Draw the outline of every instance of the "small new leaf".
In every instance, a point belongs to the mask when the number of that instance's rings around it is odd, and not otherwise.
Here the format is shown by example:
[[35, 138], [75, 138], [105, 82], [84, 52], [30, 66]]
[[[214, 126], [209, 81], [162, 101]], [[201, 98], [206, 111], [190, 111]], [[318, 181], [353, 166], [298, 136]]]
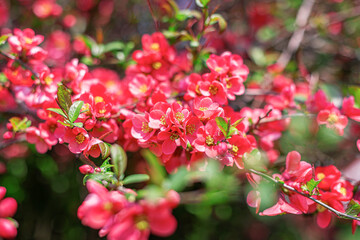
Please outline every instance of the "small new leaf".
[[81, 122], [75, 122], [77, 123], [72, 123], [72, 125], [76, 127], [81, 128], [83, 127], [83, 123]]
[[148, 181], [151, 178], [146, 174], [135, 174], [133, 175], [127, 176], [123, 181], [123, 183], [124, 185], [136, 183]]
[[115, 144], [110, 147], [111, 157], [112, 162], [114, 166], [114, 171], [118, 179], [120, 179], [125, 171], [127, 166], [127, 157], [126, 153], [121, 146]]
[[18, 117], [13, 117], [9, 119], [9, 121], [11, 124], [13, 128], [13, 131], [16, 132], [22, 131], [26, 130], [30, 125], [31, 127], [31, 121], [26, 118], [26, 117], [22, 119]]
[[360, 213], [360, 204], [358, 203], [352, 199], [349, 203], [347, 207], [346, 212], [347, 215], [356, 216]]
[[218, 23], [219, 27], [220, 33], [226, 30], [227, 27], [227, 23], [223, 17], [219, 14], [212, 14], [210, 18], [209, 25], [214, 25], [212, 24]]
[[63, 85], [59, 85], [58, 87], [57, 98], [59, 106], [64, 112], [66, 114], [68, 113], [72, 104], [70, 90]]
[[220, 117], [216, 117], [216, 119], [215, 119], [217, 124], [219, 128], [223, 133], [226, 138], [228, 131], [228, 125], [224, 118]]
[[53, 112], [54, 112], [62, 116], [66, 119], [67, 119], [67, 117], [63, 111], [62, 109], [56, 108], [49, 108], [46, 110]]
[[317, 181], [313, 179], [312, 179], [306, 183], [307, 188], [310, 193], [314, 192], [313, 191], [321, 181], [322, 180]]
[[71, 106], [68, 113], [69, 119], [71, 123], [74, 123], [77, 119], [81, 111], [81, 109], [84, 103], [83, 101], [75, 101]]
[[110, 146], [107, 144], [103, 142], [102, 142], [98, 144], [101, 152], [102, 159], [105, 159], [109, 157], [110, 153]]

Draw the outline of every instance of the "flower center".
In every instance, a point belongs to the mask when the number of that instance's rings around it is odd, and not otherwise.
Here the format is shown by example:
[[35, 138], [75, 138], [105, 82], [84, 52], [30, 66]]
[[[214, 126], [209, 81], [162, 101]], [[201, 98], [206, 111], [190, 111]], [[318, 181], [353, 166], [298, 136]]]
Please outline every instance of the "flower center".
[[162, 66], [163, 65], [159, 62], [156, 62], [152, 64], [153, 69], [157, 70], [161, 68]]
[[216, 66], [215, 71], [219, 73], [220, 72], [221, 72], [223, 68], [219, 67], [217, 67]]
[[216, 86], [212, 85], [209, 87], [209, 91], [212, 95], [216, 95], [218, 91], [218, 88]]
[[53, 81], [53, 79], [51, 77], [47, 76], [44, 80], [44, 81], [46, 85], [50, 85]]
[[325, 178], [327, 176], [323, 173], [319, 173], [315, 176], [317, 176], [318, 180], [321, 180]]
[[212, 136], [208, 135], [206, 137], [206, 141], [205, 141], [208, 146], [213, 146], [214, 144], [214, 140]]
[[191, 125], [187, 125], [186, 128], [186, 132], [191, 135], [192, 134], [195, 132], [195, 124], [189, 124]]
[[142, 122], [142, 132], [147, 133], [151, 132], [152, 128], [150, 128], [147, 122]]
[[75, 138], [77, 143], [80, 144], [84, 142], [85, 138], [85, 136], [81, 133], [79, 133]]
[[237, 153], [239, 149], [238, 148], [237, 146], [233, 145], [232, 147], [232, 151], [233, 153]]
[[97, 96], [93, 99], [95, 100], [95, 104], [100, 102], [104, 102], [104, 100], [101, 96]]
[[206, 107], [200, 107], [199, 110], [202, 111], [207, 111], [209, 109]]
[[149, 228], [149, 224], [145, 216], [137, 216], [136, 218], [135, 216], [135, 220], [134, 218], [136, 228], [141, 231], [147, 230]]
[[147, 90], [148, 89], [146, 84], [144, 84], [140, 86], [139, 90], [141, 93], [145, 93]]
[[184, 114], [180, 112], [178, 112], [175, 114], [175, 118], [179, 121], [177, 122], [182, 122], [184, 119]]
[[166, 119], [164, 115], [160, 118], [160, 121], [163, 126], [164, 125], [166, 124]]
[[338, 122], [339, 119], [337, 115], [335, 114], [330, 114], [327, 120], [330, 124], [334, 124]]
[[151, 49], [155, 51], [159, 51], [160, 49], [160, 45], [157, 43], [152, 43], [150, 47]]
[[113, 207], [113, 204], [110, 202], [108, 202], [104, 204], [104, 210], [109, 211], [111, 211]]
[[170, 139], [174, 141], [178, 139], [179, 137], [179, 135], [175, 133], [173, 133], [170, 137]]
[[346, 196], [347, 192], [346, 188], [342, 187], [340, 189], [340, 193], [344, 196]]

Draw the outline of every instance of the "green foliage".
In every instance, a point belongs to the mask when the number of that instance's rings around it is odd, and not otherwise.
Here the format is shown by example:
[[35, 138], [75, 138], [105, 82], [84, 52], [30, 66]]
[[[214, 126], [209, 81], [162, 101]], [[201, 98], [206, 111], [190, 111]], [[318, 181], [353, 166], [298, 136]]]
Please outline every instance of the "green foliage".
[[122, 147], [116, 144], [113, 144], [110, 148], [111, 155], [111, 159], [112, 163], [114, 166], [114, 172], [117, 177], [117, 179], [122, 179], [127, 166], [127, 157], [126, 153]]

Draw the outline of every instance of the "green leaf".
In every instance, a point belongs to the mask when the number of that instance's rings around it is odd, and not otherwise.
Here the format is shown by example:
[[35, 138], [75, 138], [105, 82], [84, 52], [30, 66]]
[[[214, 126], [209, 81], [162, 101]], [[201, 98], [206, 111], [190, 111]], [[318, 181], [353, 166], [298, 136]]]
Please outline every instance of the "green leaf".
[[189, 172], [185, 167], [181, 167], [173, 174], [171, 174], [169, 180], [168, 178], [165, 185], [168, 189], [172, 189], [178, 192], [184, 190], [187, 185], [189, 181]]
[[208, 24], [211, 25], [218, 23], [219, 27], [220, 33], [226, 30], [227, 26], [227, 23], [225, 19], [219, 14], [213, 14], [208, 21], [209, 21]]
[[158, 158], [149, 150], [145, 150], [145, 149], [141, 151], [141, 154], [145, 159], [148, 163], [150, 168], [150, 174], [152, 182], [160, 186], [163, 182], [166, 176], [166, 172], [164, 168], [160, 163]]
[[220, 117], [216, 117], [215, 119], [217, 124], [219, 128], [223, 133], [226, 138], [228, 131], [228, 125], [224, 118]]
[[208, 7], [206, 6], [209, 4], [210, 0], [196, 0], [195, 3], [196, 1], [196, 5], [202, 8]]
[[148, 181], [151, 178], [146, 174], [135, 174], [133, 175], [127, 176], [123, 181], [123, 183], [124, 185], [136, 183]]
[[245, 117], [244, 117], [240, 119], [239, 119], [232, 124], [231, 125], [231, 126], [236, 127], [242, 122]]
[[9, 119], [9, 121], [11, 124], [13, 128], [13, 131], [16, 132], [22, 131], [26, 130], [30, 125], [31, 127], [31, 121], [26, 117], [25, 117], [22, 119], [18, 117], [13, 117]]
[[229, 131], [226, 137], [228, 138], [235, 134], [238, 134], [239, 132], [237, 128], [232, 126], [230, 126]]
[[127, 165], [127, 157], [126, 153], [122, 147], [116, 144], [115, 144], [110, 147], [111, 157], [112, 162], [114, 166], [114, 171], [118, 179], [120, 179], [123, 175], [126, 169]]
[[98, 144], [101, 152], [102, 159], [105, 159], [109, 157], [110, 155], [110, 146], [106, 143], [102, 142]]
[[67, 119], [67, 117], [64, 113], [62, 109], [56, 108], [49, 108], [46, 110], [54, 112], [62, 116], [66, 119]]
[[190, 18], [194, 18], [201, 19], [202, 16], [200, 12], [195, 10], [184, 9], [186, 10], [182, 10], [178, 11], [178, 12], [175, 16], [175, 18], [179, 21], [184, 21]]
[[310, 193], [314, 192], [313, 191], [321, 181], [322, 180], [317, 181], [313, 179], [312, 179], [306, 183], [307, 188]]
[[84, 103], [83, 101], [75, 101], [71, 106], [68, 113], [69, 119], [71, 123], [75, 122], [77, 119], [81, 111], [81, 109]]
[[75, 122], [77, 123], [72, 123], [72, 125], [76, 127], [81, 128], [83, 127], [83, 123], [81, 122]]
[[347, 207], [346, 212], [347, 215], [356, 216], [360, 213], [360, 204], [359, 204], [355, 201], [352, 199], [349, 203]]
[[113, 41], [115, 42], [111, 42], [105, 45], [104, 52], [107, 53], [105, 52], [119, 51], [124, 49], [125, 48], [125, 44], [123, 42], [119, 41]]
[[90, 37], [85, 35], [82, 35], [81, 37], [83, 40], [86, 46], [90, 49], [92, 49], [94, 45], [97, 45], [96, 41]]
[[72, 104], [71, 97], [71, 95], [70, 90], [63, 85], [62, 84], [58, 86], [57, 99], [59, 107], [62, 109], [65, 114], [69, 114], [68, 113]]
[[1, 45], [5, 44], [6, 40], [10, 37], [10, 34], [7, 34], [0, 36], [0, 45]]
[[252, 48], [251, 48], [249, 53], [250, 57], [254, 62], [256, 65], [261, 66], [266, 66], [267, 64], [267, 62], [265, 54], [263, 50], [264, 49], [262, 49], [258, 47], [254, 47]]
[[248, 152], [243, 155], [243, 161], [246, 169], [252, 169], [260, 171], [264, 171], [264, 165], [260, 151], [257, 149], [253, 149], [249, 154]]

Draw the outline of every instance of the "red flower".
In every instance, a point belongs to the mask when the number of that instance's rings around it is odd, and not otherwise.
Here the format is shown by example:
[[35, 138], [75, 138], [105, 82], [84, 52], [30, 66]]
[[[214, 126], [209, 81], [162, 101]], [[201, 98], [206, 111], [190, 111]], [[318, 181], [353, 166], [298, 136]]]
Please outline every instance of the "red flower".
[[317, 117], [317, 121], [319, 125], [324, 124], [329, 128], [333, 129], [341, 136], [343, 135], [344, 129], [347, 126], [348, 120], [346, 116], [340, 114], [338, 110], [333, 108], [332, 110], [326, 110], [328, 109], [322, 110], [320, 111]]
[[321, 180], [321, 181], [318, 186], [320, 188], [324, 190], [328, 191], [334, 182], [335, 183], [341, 177], [341, 173], [334, 165], [330, 165], [330, 166], [323, 167], [319, 167], [315, 168], [315, 179], [317, 180]]
[[65, 142], [69, 143], [69, 150], [73, 153], [77, 154], [80, 153], [86, 149], [88, 145], [89, 141], [89, 135], [86, 130], [82, 128], [75, 127], [73, 128], [67, 128], [65, 132], [64, 139]]
[[77, 213], [78, 217], [82, 222], [85, 225], [95, 229], [99, 229], [105, 226], [106, 223], [111, 220], [111, 218], [125, 206], [126, 202], [126, 198], [121, 194], [117, 191], [108, 191], [105, 187], [98, 183], [93, 180], [88, 180], [86, 186], [90, 194], [86, 198], [79, 208]]

